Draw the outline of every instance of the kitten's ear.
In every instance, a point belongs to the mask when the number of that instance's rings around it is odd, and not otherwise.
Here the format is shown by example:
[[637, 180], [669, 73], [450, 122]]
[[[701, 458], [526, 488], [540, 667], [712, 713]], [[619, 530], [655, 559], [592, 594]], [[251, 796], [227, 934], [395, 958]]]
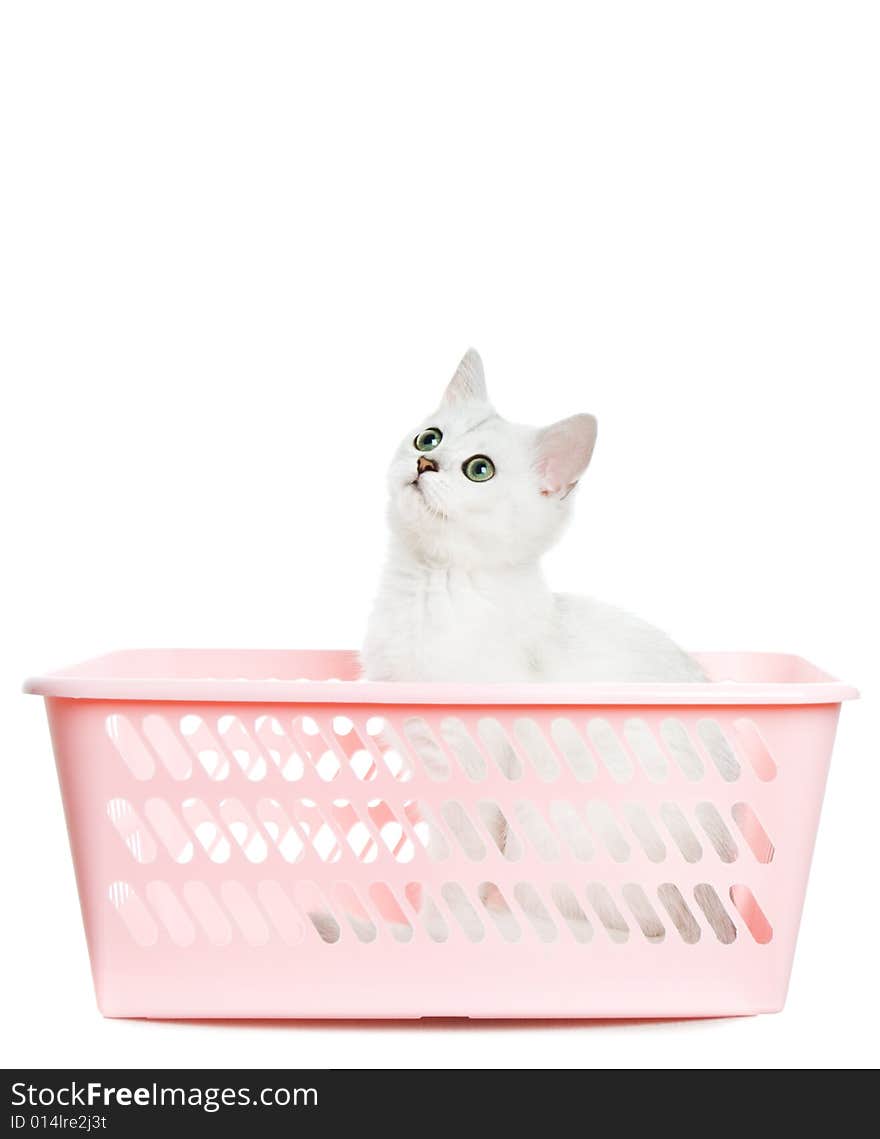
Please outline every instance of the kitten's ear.
[[467, 402], [486, 402], [488, 398], [482, 361], [476, 350], [471, 348], [466, 353], [459, 364], [454, 376], [447, 386], [442, 402], [445, 405], [461, 404]]
[[593, 415], [579, 414], [558, 422], [539, 431], [537, 441], [536, 469], [539, 476], [542, 495], [564, 497], [571, 491], [590, 462], [597, 436], [597, 421]]

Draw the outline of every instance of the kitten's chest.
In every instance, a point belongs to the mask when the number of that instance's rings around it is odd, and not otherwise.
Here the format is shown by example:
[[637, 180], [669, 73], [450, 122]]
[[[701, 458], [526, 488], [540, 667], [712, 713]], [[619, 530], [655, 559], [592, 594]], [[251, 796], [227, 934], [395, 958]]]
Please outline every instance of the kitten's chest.
[[502, 677], [527, 677], [534, 672], [534, 646], [539, 643], [547, 615], [543, 598], [527, 590], [489, 586], [479, 589], [450, 575], [440, 575], [421, 583], [398, 583], [383, 593], [371, 626], [372, 651], [382, 656], [382, 671], [391, 678], [474, 681]]

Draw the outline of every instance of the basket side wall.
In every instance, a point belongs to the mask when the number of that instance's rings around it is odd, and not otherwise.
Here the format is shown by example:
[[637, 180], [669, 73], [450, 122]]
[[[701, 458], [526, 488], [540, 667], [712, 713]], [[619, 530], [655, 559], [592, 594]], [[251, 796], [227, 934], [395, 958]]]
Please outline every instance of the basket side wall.
[[170, 1017], [545, 1016], [701, 1016], [776, 1010], [784, 1003], [839, 706], [732, 708], [425, 707], [380, 705], [198, 704], [51, 698], [47, 704], [98, 1002], [105, 1015]]

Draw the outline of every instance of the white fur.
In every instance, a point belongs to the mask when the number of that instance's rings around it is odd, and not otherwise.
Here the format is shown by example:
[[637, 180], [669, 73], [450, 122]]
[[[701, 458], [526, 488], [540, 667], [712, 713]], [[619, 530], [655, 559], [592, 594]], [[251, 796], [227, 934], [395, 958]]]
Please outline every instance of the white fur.
[[[489, 403], [480, 358], [473, 349], [465, 355], [438, 408], [404, 438], [389, 469], [390, 549], [361, 657], [367, 679], [410, 681], [696, 681], [706, 679], [699, 665], [661, 631], [627, 613], [591, 599], [551, 593], [538, 566], [542, 555], [560, 536], [572, 513], [576, 484], [590, 460], [596, 436], [596, 420], [582, 414], [540, 430], [502, 420]], [[442, 430], [442, 443], [427, 455], [440, 466], [418, 475], [415, 435], [429, 426]], [[491, 457], [497, 471], [491, 480], [478, 484], [465, 477], [461, 465], [474, 454]]]

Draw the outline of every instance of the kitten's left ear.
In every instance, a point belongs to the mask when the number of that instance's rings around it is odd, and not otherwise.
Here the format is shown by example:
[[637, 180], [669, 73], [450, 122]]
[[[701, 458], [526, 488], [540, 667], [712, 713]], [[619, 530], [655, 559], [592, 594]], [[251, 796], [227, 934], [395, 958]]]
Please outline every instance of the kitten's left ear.
[[593, 415], [579, 414], [558, 422], [538, 432], [536, 467], [539, 476], [542, 495], [564, 497], [571, 491], [590, 462], [597, 436], [597, 421]]
[[471, 347], [463, 357], [452, 379], [449, 383], [444, 394], [442, 404], [447, 405], [468, 402], [487, 402], [488, 398], [482, 361], [477, 351]]

